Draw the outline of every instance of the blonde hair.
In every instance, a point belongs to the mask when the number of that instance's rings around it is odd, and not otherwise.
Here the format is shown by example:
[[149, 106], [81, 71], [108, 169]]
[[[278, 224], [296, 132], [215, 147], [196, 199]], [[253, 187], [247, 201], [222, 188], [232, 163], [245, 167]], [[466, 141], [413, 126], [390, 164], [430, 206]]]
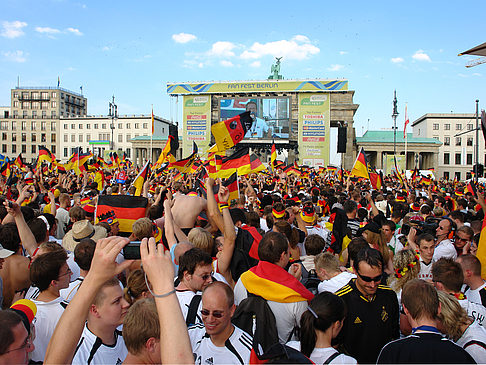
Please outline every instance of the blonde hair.
[[148, 238], [153, 237], [152, 229], [153, 225], [152, 221], [149, 218], [145, 217], [144, 218], [140, 218], [135, 221], [132, 226], [132, 231], [135, 237], [139, 240], [140, 240], [146, 237]]
[[139, 299], [141, 298], [144, 292], [148, 291], [147, 286], [145, 282], [144, 272], [140, 269], [132, 271], [129, 275], [127, 279], [127, 284], [124, 290], [124, 297], [127, 302], [131, 305]]
[[404, 249], [396, 253], [393, 259], [393, 266], [395, 271], [394, 275], [391, 275], [388, 280], [388, 284], [395, 292], [399, 292], [407, 282], [418, 277], [418, 275], [420, 272], [420, 262], [413, 251], [408, 249]]
[[441, 306], [441, 310], [438, 316], [445, 330], [448, 337], [454, 341], [457, 341], [463, 334], [463, 326], [467, 326], [471, 323], [471, 319], [468, 316], [465, 310], [454, 296], [445, 292], [438, 290], [438, 296]]
[[140, 300], [131, 306], [123, 322], [123, 338], [128, 351], [135, 355], [139, 354], [143, 349], [147, 340], [151, 338], [160, 339], [160, 326], [156, 306], [153, 298]]
[[339, 269], [340, 263], [338, 258], [332, 254], [328, 252], [324, 252], [319, 254], [314, 258], [314, 261], [316, 270], [324, 269], [327, 271], [337, 272], [341, 271]]
[[214, 240], [210, 232], [200, 227], [195, 227], [189, 232], [188, 237], [188, 241], [193, 244], [193, 246], [198, 248], [202, 250], [211, 255], [213, 254]]
[[368, 243], [372, 245], [376, 245], [378, 247], [372, 247], [378, 249], [378, 251], [382, 254], [385, 265], [386, 266], [388, 262], [391, 257], [391, 253], [385, 241], [384, 237], [382, 233], [376, 233], [369, 230], [366, 230], [367, 235], [366, 239]]

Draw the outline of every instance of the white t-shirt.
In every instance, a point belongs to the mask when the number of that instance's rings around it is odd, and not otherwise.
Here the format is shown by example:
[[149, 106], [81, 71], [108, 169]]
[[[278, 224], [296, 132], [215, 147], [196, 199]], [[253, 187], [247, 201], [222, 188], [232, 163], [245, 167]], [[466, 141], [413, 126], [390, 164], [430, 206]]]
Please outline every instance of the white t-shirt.
[[[201, 295], [201, 293], [194, 293], [193, 291], [189, 290], [177, 290], [176, 293], [180, 305], [184, 320], [186, 320], [188, 313], [190, 304], [193, 297], [197, 294]], [[195, 323], [195, 324], [202, 323], [201, 313], [202, 307], [202, 299], [199, 303], [198, 309], [196, 314]]]
[[78, 277], [77, 279], [69, 284], [68, 288], [62, 289], [60, 291], [60, 295], [65, 301], [69, 303], [73, 298], [79, 289], [80, 286], [84, 279], [83, 277]]
[[[334, 353], [338, 353], [338, 351], [332, 347], [327, 348], [314, 348], [309, 358], [316, 364], [322, 364], [331, 357]], [[340, 354], [332, 360], [329, 364], [357, 364], [357, 360], [352, 357], [348, 356], [344, 354]], [[291, 341], [287, 343], [288, 346], [300, 351], [300, 345], [301, 345], [299, 341]]]
[[55, 217], [58, 222], [57, 230], [56, 233], [56, 237], [57, 239], [61, 239], [64, 237], [65, 233], [65, 228], [70, 222], [69, 212], [65, 209], [60, 207], [56, 211], [56, 217]]
[[420, 279], [426, 281], [431, 281], [432, 279], [432, 275], [431, 271], [433, 263], [433, 259], [429, 264], [425, 264], [421, 258], [420, 261], [420, 265], [421, 265], [419, 274], [418, 275], [418, 279]]
[[461, 305], [466, 311], [469, 316], [473, 317], [473, 318], [479, 325], [483, 326], [483, 321], [486, 325], [485, 319], [486, 315], [486, 308], [483, 306], [479, 304], [475, 303], [472, 302], [467, 299], [461, 299], [463, 300], [458, 300]]
[[33, 323], [35, 327], [36, 336], [33, 342], [35, 348], [31, 355], [31, 360], [36, 361], [44, 361], [44, 359], [48, 344], [57, 324], [67, 305], [67, 303], [63, 301], [61, 297], [59, 297], [54, 300], [49, 302], [44, 302], [36, 300], [33, 300], [37, 307], [37, 312], [34, 318]]
[[347, 271], [345, 271], [330, 279], [322, 281], [318, 286], [318, 294], [325, 291], [333, 293], [337, 292], [341, 288], [348, 284], [351, 279], [356, 278], [356, 275]]
[[465, 294], [467, 298], [470, 301], [474, 303], [480, 304], [484, 306], [483, 301], [481, 295], [481, 293], [486, 294], [486, 280], [485, 282], [484, 280], [482, 285], [476, 289], [472, 290], [473, 289], [468, 288]]
[[472, 344], [465, 347], [463, 347], [471, 341], [479, 341], [486, 345], [486, 330], [475, 322], [473, 322], [466, 330], [461, 337], [457, 340], [457, 344], [465, 349], [473, 358], [478, 364], [482, 363], [486, 363], [486, 349], [480, 345], [476, 344]]
[[436, 245], [432, 261], [435, 262], [439, 260], [439, 259], [443, 257], [448, 258], [452, 258], [454, 261], [457, 257], [457, 252], [451, 240], [447, 239], [445, 239]]
[[92, 365], [101, 364], [122, 364], [128, 353], [121, 332], [115, 329], [115, 345], [104, 345], [101, 339], [91, 332], [85, 324], [85, 326], [73, 359], [72, 364], [88, 364]]
[[189, 328], [188, 331], [192, 348], [194, 355], [196, 364], [218, 365], [219, 364], [241, 364], [240, 358], [243, 362], [243, 364], [249, 364], [252, 345], [252, 337], [242, 330], [234, 326], [234, 330], [232, 334], [226, 342], [230, 343], [232, 348], [227, 346], [221, 347], [215, 346], [206, 332], [204, 325], [198, 324]]

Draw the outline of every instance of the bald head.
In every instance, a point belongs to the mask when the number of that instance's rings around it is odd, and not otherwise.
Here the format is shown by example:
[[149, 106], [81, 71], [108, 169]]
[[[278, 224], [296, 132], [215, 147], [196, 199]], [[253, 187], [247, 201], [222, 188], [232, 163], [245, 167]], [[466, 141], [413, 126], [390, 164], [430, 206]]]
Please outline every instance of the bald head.
[[193, 248], [193, 245], [190, 243], [186, 241], [187, 242], [181, 242], [177, 244], [174, 250], [174, 260], [177, 265], [179, 264], [179, 258], [186, 252]]

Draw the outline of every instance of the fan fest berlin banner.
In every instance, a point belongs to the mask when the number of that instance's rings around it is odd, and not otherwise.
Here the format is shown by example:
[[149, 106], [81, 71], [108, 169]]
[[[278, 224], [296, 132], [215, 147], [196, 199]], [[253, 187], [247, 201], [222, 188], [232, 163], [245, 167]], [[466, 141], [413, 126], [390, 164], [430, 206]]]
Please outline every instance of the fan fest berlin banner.
[[299, 164], [314, 166], [327, 166], [329, 163], [330, 139], [330, 107], [329, 94], [325, 93], [302, 93], [298, 95], [299, 103], [298, 133], [299, 147]]
[[192, 153], [193, 141], [198, 145], [199, 153], [202, 154], [208, 149], [211, 137], [211, 95], [184, 95], [183, 104], [183, 156], [187, 156]]

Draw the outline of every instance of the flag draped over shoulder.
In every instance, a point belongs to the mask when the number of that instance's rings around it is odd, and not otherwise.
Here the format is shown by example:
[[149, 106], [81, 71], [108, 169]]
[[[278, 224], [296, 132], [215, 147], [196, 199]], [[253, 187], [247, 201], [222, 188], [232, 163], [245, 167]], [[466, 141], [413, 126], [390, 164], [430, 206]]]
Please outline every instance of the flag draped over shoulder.
[[134, 195], [136, 196], [140, 196], [142, 194], [143, 186], [145, 182], [150, 176], [151, 172], [150, 166], [150, 161], [147, 161], [146, 163], [133, 182], [132, 185], [136, 187], [136, 191]]
[[95, 225], [101, 220], [99, 218], [108, 213], [113, 211], [120, 224], [120, 235], [125, 236], [129, 236], [132, 231], [132, 224], [138, 219], [146, 216], [146, 210], [148, 203], [148, 199], [144, 197], [140, 197], [125, 195], [100, 195], [98, 198], [98, 202], [95, 214]]
[[486, 278], [486, 214], [483, 222], [478, 245], [477, 256], [481, 263], [481, 276], [483, 279]]
[[360, 152], [358, 154], [354, 165], [352, 169], [351, 174], [358, 177], [363, 177], [369, 179], [368, 167], [365, 153], [364, 148], [361, 148]]
[[282, 303], [289, 303], [306, 301], [310, 300], [314, 297], [312, 293], [308, 291], [302, 283], [279, 266], [265, 261], [261, 261], [255, 266], [241, 275], [241, 280], [246, 289], [251, 293], [262, 296], [266, 300]]
[[232, 147], [241, 141], [244, 137], [247, 131], [250, 129], [253, 122], [249, 110], [234, 117], [224, 121], [214, 124], [211, 128], [212, 133], [215, 139], [216, 144], [219, 151], [223, 151], [228, 149]]

